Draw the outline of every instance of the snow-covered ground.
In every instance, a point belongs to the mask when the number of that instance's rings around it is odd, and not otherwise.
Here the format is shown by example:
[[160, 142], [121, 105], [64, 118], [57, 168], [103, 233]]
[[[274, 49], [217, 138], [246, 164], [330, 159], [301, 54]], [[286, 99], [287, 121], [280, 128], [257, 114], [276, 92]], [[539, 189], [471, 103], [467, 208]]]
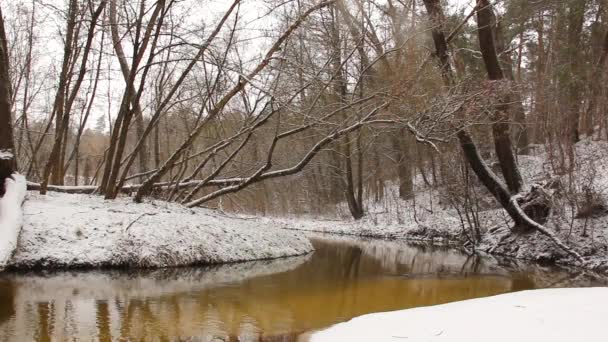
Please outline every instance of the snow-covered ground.
[[[608, 142], [585, 139], [575, 145], [573, 152], [576, 161], [570, 168], [561, 166], [557, 157], [548, 150], [541, 150], [537, 155], [519, 157], [520, 167], [528, 182], [536, 182], [553, 179], [559, 182], [553, 194], [553, 210], [545, 226], [569, 246], [587, 259], [583, 266], [608, 275]], [[522, 235], [512, 234], [505, 223], [486, 233], [477, 248], [486, 252], [524, 259], [571, 264], [577, 263], [545, 236], [537, 232]]]
[[[26, 191], [26, 184], [25, 177], [14, 173], [13, 178], [7, 178], [5, 181], [5, 194], [0, 200], [0, 270], [2, 270], [6, 265], [17, 245], [18, 238], [22, 225], [23, 213], [21, 207], [25, 197]], [[0, 151], [0, 159], [4, 152]]]
[[259, 220], [228, 217], [212, 210], [202, 209], [189, 209], [179, 205], [160, 201], [152, 201], [136, 205], [129, 197], [106, 201], [100, 196], [64, 194], [50, 192], [45, 196], [30, 192], [24, 206], [24, 223], [17, 249], [8, 266], [14, 268], [149, 267], [161, 267], [224, 263], [276, 258], [310, 253], [313, 249], [309, 240], [299, 232], [264, 229], [264, 223]]
[[366, 215], [360, 220], [356, 221], [345, 215], [340, 219], [317, 218], [309, 217], [285, 218], [269, 217], [265, 218], [269, 225], [278, 226], [284, 229], [333, 234], [386, 239], [406, 239], [410, 241], [417, 241], [432, 242], [436, 244], [460, 244], [463, 240], [461, 225], [458, 215], [447, 208], [441, 200], [439, 191], [423, 189], [416, 193], [416, 199], [405, 201], [398, 198], [398, 185], [390, 184], [386, 190], [388, 195], [381, 203], [366, 202]]
[[439, 341], [469, 341], [473, 342], [492, 341], [497, 342], [528, 341], [533, 342], [542, 341], [563, 342], [581, 341], [590, 342], [606, 340], [605, 320], [608, 315], [608, 288], [588, 288], [586, 289], [551, 289], [520, 292], [435, 306], [399, 311], [366, 315], [312, 334], [309, 339], [311, 342], [358, 341]]

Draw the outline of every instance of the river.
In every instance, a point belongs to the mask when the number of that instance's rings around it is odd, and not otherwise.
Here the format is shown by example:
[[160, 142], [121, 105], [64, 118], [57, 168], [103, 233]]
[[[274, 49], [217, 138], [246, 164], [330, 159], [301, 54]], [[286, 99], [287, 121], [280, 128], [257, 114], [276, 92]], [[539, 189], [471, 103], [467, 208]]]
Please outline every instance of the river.
[[317, 252], [306, 256], [276, 260], [206, 267], [130, 271], [110, 270], [105, 271], [15, 272], [0, 274], [0, 341], [215, 341], [305, 341], [307, 333], [368, 313], [418, 307], [535, 288], [607, 285], [605, 281], [582, 272], [469, 255], [450, 249], [411, 245], [401, 242], [316, 236], [312, 239]]

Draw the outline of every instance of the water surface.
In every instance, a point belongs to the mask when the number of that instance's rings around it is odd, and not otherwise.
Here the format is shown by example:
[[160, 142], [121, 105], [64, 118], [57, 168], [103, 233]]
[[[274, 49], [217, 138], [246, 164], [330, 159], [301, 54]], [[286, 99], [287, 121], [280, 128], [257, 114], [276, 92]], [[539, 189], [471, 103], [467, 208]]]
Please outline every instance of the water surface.
[[437, 304], [521, 290], [549, 287], [605, 285], [605, 281], [582, 273], [471, 256], [451, 250], [413, 246], [397, 242], [322, 237], [314, 240], [316, 253], [302, 257], [211, 267], [129, 272], [113, 271], [12, 273], [0, 275], [0, 341], [62, 341], [66, 340], [105, 341], [304, 341], [307, 333], [363, 314]]

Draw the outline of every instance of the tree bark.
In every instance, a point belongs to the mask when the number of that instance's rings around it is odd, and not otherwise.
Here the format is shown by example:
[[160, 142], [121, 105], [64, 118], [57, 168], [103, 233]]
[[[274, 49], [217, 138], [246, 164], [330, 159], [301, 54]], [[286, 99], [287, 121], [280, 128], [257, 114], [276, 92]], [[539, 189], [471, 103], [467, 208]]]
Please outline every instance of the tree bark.
[[567, 109], [566, 107], [568, 117], [566, 121], [568, 125], [570, 140], [573, 143], [580, 141], [580, 120], [581, 106], [580, 108], [582, 90], [583, 86], [581, 57], [582, 43], [582, 34], [585, 18], [585, 13], [587, 5], [587, 0], [570, 0], [568, 4], [567, 23], [568, 21], [567, 40], [567, 47], [565, 51], [564, 50], [568, 74], [566, 78]]
[[391, 139], [396, 158], [399, 181], [399, 198], [406, 200], [411, 199], [414, 193], [413, 176], [413, 160], [410, 149], [411, 149], [410, 139], [407, 139], [405, 130], [401, 130], [401, 139], [395, 137]]
[[13, 133], [12, 129], [11, 100], [12, 93], [9, 72], [9, 67], [8, 44], [4, 24], [2, 9], [0, 7], [0, 197], [3, 197], [5, 192], [5, 180], [10, 177], [17, 169], [17, 165], [15, 153]]
[[[350, 134], [346, 134], [342, 141], [338, 143], [338, 148], [343, 157], [341, 159], [340, 175], [343, 180], [343, 193], [352, 217], [356, 220], [360, 219], [364, 216], [363, 205], [358, 201], [357, 190], [357, 183], [354, 178], [353, 163], [353, 153], [352, 138]], [[338, 102], [341, 107], [347, 102], [347, 85], [345, 75], [345, 71], [343, 67], [342, 52], [341, 46], [343, 42], [340, 30], [339, 11], [339, 4], [331, 7], [331, 50], [333, 57], [333, 71], [336, 76], [333, 89]], [[342, 11], [347, 24], [350, 18]], [[354, 31], [354, 25], [350, 24], [351, 30]], [[341, 117], [345, 116], [345, 112], [340, 112]]]
[[[528, 133], [525, 110], [523, 104], [521, 96], [517, 90], [512, 93], [513, 100], [510, 107], [510, 112], [513, 122], [516, 124], [513, 136], [515, 137], [517, 149], [519, 153], [528, 154], [529, 140]], [[496, 43], [506, 78], [513, 83], [519, 82], [521, 78], [521, 54], [523, 42], [520, 42], [520, 55], [518, 65], [518, 80], [515, 79], [515, 74], [513, 70], [513, 61], [510, 52], [507, 51], [508, 47], [505, 41], [505, 37], [501, 23], [497, 21], [495, 26], [496, 32]]]
[[448, 46], [444, 28], [444, 15], [439, 0], [424, 0], [424, 4], [431, 21], [432, 29], [432, 35], [436, 51], [435, 50], [435, 55], [439, 60], [442, 76], [446, 84], [453, 84], [453, 71], [451, 65]]
[[585, 115], [586, 115], [585, 122], [585, 131], [588, 136], [592, 136], [594, 132], [594, 122], [595, 116], [598, 111], [598, 102], [601, 102], [600, 98], [603, 88], [605, 88], [603, 81], [606, 77], [606, 62], [608, 58], [608, 31], [604, 37], [602, 45], [602, 50], [594, 68], [594, 75], [599, 78], [599, 81], [590, 82], [589, 87], [591, 88], [589, 102]]
[[[492, 131], [494, 139], [495, 149], [503, 175], [509, 189], [513, 193], [517, 193], [522, 189], [523, 181], [517, 165], [509, 130], [508, 118], [511, 96], [505, 96], [495, 108], [494, 122], [492, 125]], [[498, 59], [494, 38], [493, 26], [495, 25], [495, 17], [493, 9], [488, 0], [477, 0], [477, 7], [478, 35], [480, 48], [488, 76], [491, 81], [500, 81], [504, 79], [504, 74]]]

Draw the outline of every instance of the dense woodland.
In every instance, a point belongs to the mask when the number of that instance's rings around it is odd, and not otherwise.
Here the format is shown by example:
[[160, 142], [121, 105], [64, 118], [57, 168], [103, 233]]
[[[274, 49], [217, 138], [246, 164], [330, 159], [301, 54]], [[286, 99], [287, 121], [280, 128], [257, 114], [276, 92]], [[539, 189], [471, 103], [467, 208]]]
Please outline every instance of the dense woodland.
[[[413, 198], [418, 185], [442, 190], [449, 204], [473, 213], [480, 190], [492, 195], [519, 226], [542, 229], [547, 209], [538, 204], [538, 189], [524, 186], [538, 180], [522, 178], [517, 156], [549, 151], [554, 174], [565, 174], [577, 167], [574, 145], [582, 139], [608, 140], [608, 60], [608, 2], [604, 0], [482, 0], [472, 1], [412, 0], [233, 0], [227, 1], [152, 0], [119, 0], [3, 1], [1, 5], [0, 88], [0, 150], [13, 152], [15, 158], [0, 159], [0, 177], [6, 178], [15, 168], [28, 177], [30, 189], [96, 193], [110, 199], [129, 194], [137, 201], [150, 197], [232, 211], [273, 215], [297, 214], [366, 216], [368, 203], [380, 203], [396, 193], [403, 199]], [[593, 194], [578, 181], [570, 185], [570, 192]]]

